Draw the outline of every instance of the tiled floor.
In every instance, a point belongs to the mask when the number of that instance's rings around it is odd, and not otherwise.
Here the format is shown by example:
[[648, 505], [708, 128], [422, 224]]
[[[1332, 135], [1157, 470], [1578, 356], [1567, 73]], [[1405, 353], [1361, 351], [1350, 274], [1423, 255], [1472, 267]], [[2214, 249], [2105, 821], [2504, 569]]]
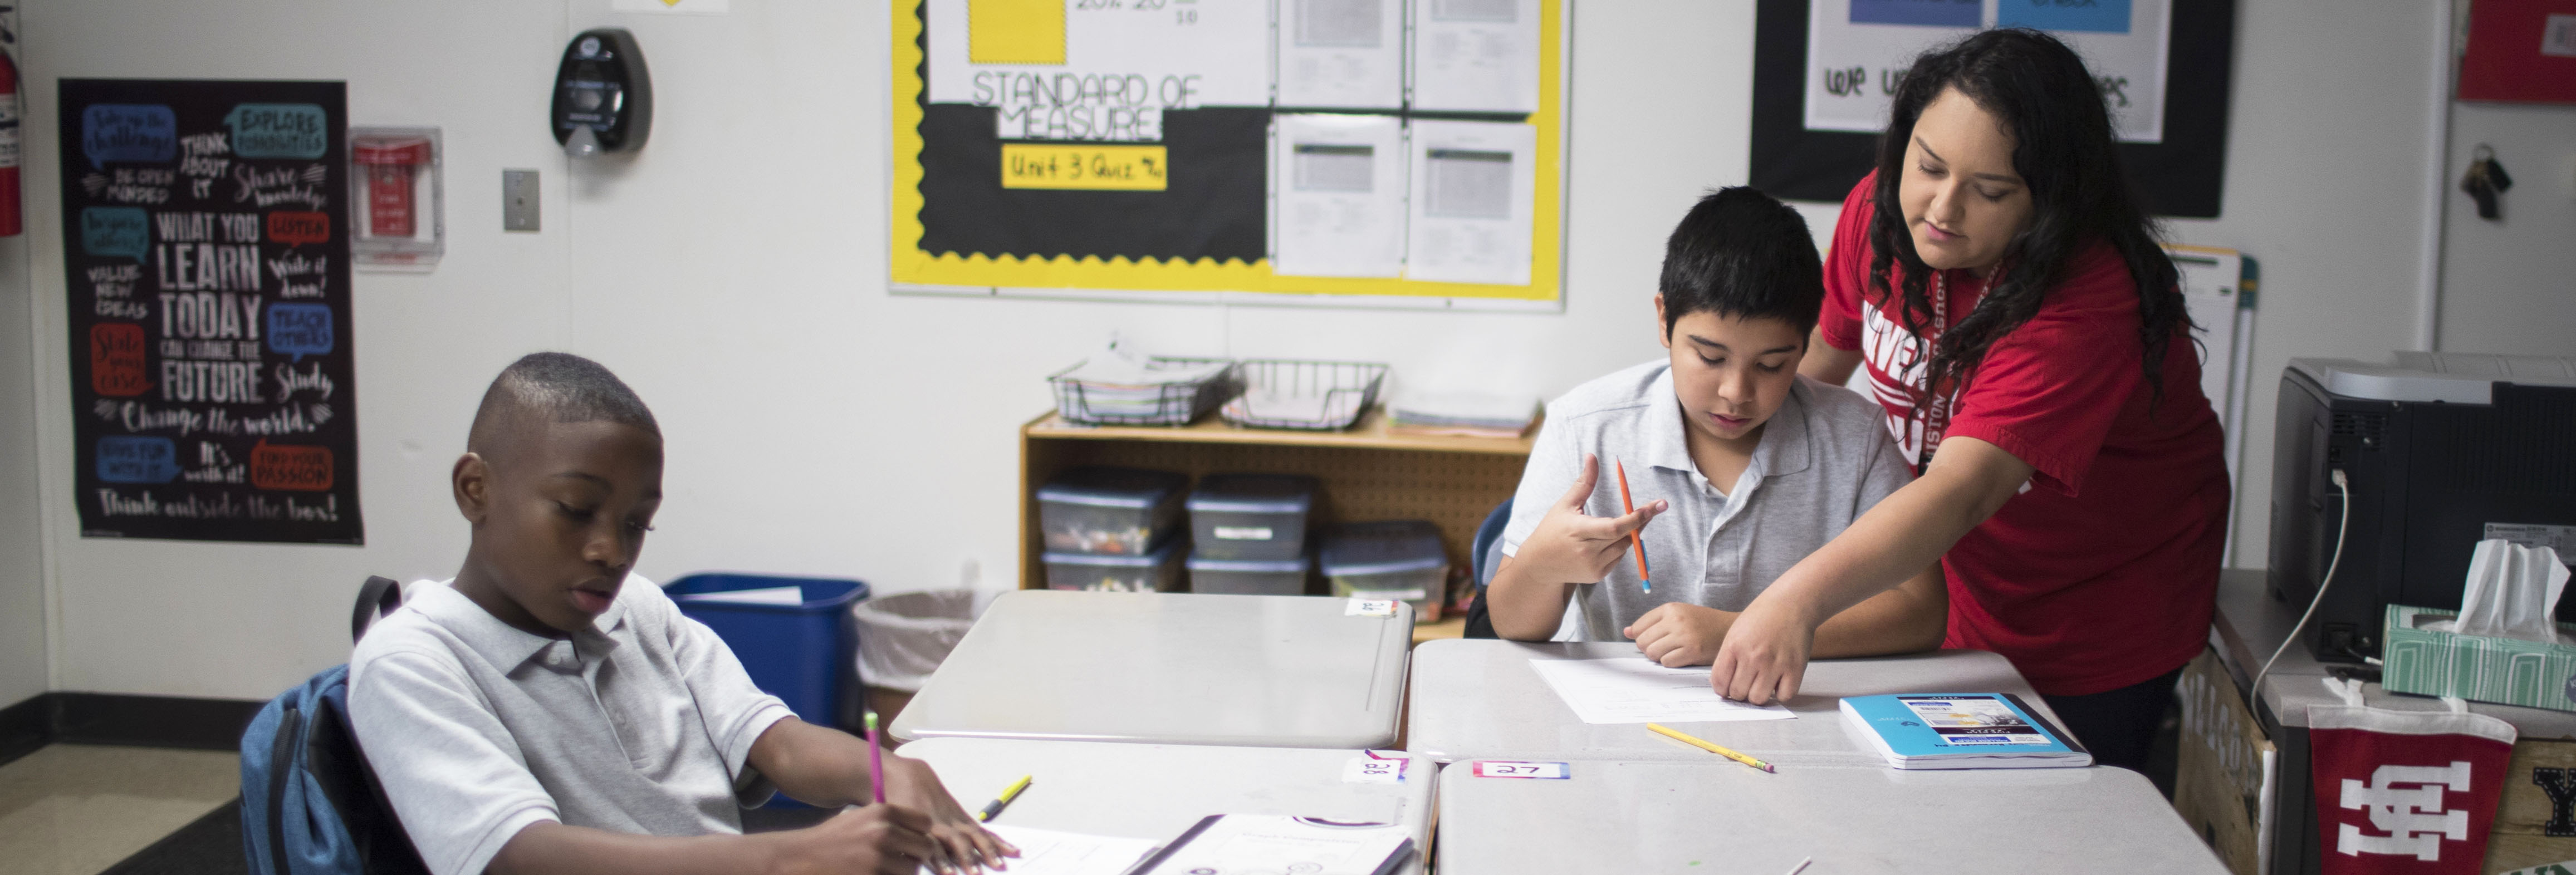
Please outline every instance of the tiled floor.
[[232, 753], [131, 747], [54, 744], [0, 767], [0, 875], [93, 875], [235, 798], [239, 791], [238, 755]]

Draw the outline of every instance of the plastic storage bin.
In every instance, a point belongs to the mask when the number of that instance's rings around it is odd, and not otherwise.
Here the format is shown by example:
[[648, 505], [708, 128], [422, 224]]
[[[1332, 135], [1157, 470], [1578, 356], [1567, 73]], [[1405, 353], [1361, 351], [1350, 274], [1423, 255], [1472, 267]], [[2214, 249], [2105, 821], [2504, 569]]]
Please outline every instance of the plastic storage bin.
[[1051, 552], [1107, 554], [1137, 556], [1151, 552], [1178, 529], [1187, 476], [1171, 472], [1103, 467], [1085, 467], [1064, 471], [1037, 491], [1045, 550]]
[[1175, 592], [1184, 590], [1182, 567], [1185, 545], [1177, 539], [1144, 556], [1107, 554], [1050, 552], [1042, 554], [1050, 589], [1120, 592]]
[[1302, 555], [1283, 560], [1214, 559], [1194, 554], [1187, 561], [1190, 592], [1207, 594], [1284, 595], [1304, 595], [1311, 563], [1310, 557]]
[[1437, 622], [1441, 613], [1449, 563], [1436, 526], [1428, 521], [1406, 520], [1344, 525], [1328, 532], [1323, 539], [1318, 561], [1336, 596], [1393, 599], [1408, 602], [1413, 607], [1417, 623]]
[[1216, 560], [1294, 560], [1304, 554], [1306, 527], [1317, 489], [1317, 480], [1306, 476], [1263, 474], [1214, 474], [1204, 477], [1186, 500], [1196, 558]]
[[665, 593], [674, 599], [683, 615], [711, 627], [735, 654], [757, 687], [780, 698], [800, 719], [820, 726], [857, 727], [861, 696], [854, 676], [857, 636], [850, 605], [869, 596], [869, 585], [859, 580], [718, 573], [687, 575], [664, 584]]

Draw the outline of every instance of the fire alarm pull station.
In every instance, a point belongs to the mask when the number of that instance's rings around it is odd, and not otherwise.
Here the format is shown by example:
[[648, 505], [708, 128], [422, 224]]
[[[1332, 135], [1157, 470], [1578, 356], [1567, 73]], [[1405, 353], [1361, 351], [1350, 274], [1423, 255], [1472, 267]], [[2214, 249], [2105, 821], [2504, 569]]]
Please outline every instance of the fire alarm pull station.
[[553, 135], [569, 157], [589, 157], [602, 152], [630, 152], [641, 148], [649, 134], [652, 106], [650, 82], [645, 62], [632, 34], [624, 28], [598, 28], [576, 35], [567, 47], [560, 64], [553, 96], [551, 117]]
[[353, 266], [376, 271], [426, 271], [432, 269], [443, 254], [443, 184], [440, 159], [440, 130], [428, 127], [354, 127], [349, 130], [353, 209], [351, 238]]

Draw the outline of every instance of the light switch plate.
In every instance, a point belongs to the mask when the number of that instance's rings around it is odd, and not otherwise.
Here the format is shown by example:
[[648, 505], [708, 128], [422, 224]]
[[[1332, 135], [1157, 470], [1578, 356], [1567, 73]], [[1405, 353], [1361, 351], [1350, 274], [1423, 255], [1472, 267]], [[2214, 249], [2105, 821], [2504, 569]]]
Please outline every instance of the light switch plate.
[[540, 231], [540, 208], [539, 171], [532, 169], [503, 169], [504, 230], [531, 232]]

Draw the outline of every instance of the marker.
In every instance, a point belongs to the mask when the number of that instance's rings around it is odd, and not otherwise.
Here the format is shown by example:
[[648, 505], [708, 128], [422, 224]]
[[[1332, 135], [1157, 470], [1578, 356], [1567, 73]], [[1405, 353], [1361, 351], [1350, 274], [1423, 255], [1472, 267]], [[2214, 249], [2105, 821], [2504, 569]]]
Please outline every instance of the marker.
[[885, 804], [884, 772], [882, 760], [882, 748], [879, 742], [878, 718], [875, 712], [871, 709], [864, 714], [864, 725], [867, 741], [870, 751], [870, 773], [874, 803]]
[[982, 822], [988, 821], [995, 816], [1031, 783], [1033, 776], [1023, 776], [1000, 793], [998, 797], [986, 805], [977, 815], [977, 821]]
[[1776, 769], [1766, 762], [1655, 723], [1648, 723], [1646, 727], [1655, 732], [1728, 758], [1762, 771], [1776, 773]]
[[[1643, 592], [1652, 593], [1650, 573], [1646, 557], [1642, 547], [1641, 528], [1638, 533], [1632, 534], [1632, 542]], [[1623, 462], [1614, 459], [1614, 465], [1619, 483], [1623, 510], [1623, 514], [1633, 514], [1635, 510], [1631, 497]]]

